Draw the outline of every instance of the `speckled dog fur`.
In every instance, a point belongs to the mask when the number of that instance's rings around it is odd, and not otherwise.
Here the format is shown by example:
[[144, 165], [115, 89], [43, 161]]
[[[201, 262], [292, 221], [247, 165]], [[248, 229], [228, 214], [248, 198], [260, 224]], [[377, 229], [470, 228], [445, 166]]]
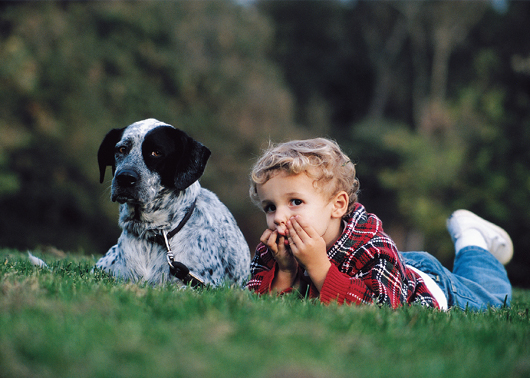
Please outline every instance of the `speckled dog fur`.
[[[96, 267], [127, 280], [144, 281], [155, 284], [163, 283], [168, 280], [180, 283], [175, 277], [171, 276], [166, 258], [166, 248], [154, 240], [163, 230], [168, 232], [176, 227], [196, 199], [195, 209], [184, 227], [169, 241], [176, 260], [186, 265], [192, 273], [208, 284], [218, 285], [225, 281], [242, 285], [248, 280], [250, 260], [249, 248], [231, 213], [212, 192], [200, 186], [198, 179], [202, 174], [210, 153], [206, 147], [190, 138], [183, 132], [155, 119], [147, 119], [135, 123], [123, 129], [114, 129], [107, 134], [98, 151], [98, 158], [102, 182], [107, 166], [111, 166], [114, 174], [111, 190], [111, 199], [120, 203], [119, 224], [123, 231], [116, 244], [97, 262]], [[128, 181], [132, 176], [134, 183]]]

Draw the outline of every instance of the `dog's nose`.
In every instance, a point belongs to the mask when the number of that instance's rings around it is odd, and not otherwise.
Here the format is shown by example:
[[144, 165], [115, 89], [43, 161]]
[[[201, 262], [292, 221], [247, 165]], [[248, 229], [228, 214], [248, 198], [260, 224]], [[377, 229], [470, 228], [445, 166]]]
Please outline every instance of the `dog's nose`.
[[139, 178], [138, 174], [134, 171], [130, 170], [122, 170], [116, 174], [116, 180], [119, 186], [124, 187], [131, 187], [135, 185]]

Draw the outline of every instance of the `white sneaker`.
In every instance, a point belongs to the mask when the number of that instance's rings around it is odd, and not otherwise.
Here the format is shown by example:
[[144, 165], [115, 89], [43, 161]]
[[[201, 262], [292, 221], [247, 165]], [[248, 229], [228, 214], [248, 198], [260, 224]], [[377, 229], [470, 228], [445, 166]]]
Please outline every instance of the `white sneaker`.
[[495, 257], [505, 266], [510, 261], [513, 255], [513, 246], [511, 238], [505, 230], [498, 226], [492, 223], [487, 221], [473, 213], [466, 210], [456, 210], [447, 221], [447, 228], [454, 242], [468, 229], [474, 229], [480, 232], [484, 238], [487, 244], [489, 252]]

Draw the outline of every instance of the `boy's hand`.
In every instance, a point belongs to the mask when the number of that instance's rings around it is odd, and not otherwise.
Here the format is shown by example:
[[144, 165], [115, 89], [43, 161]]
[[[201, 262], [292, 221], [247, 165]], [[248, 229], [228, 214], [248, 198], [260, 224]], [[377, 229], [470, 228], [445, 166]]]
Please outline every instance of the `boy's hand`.
[[259, 240], [262, 242], [268, 247], [277, 263], [279, 269], [273, 282], [273, 288], [279, 291], [281, 291], [293, 286], [298, 270], [298, 263], [288, 247], [286, 247], [285, 238], [284, 236], [279, 234], [277, 230], [266, 229]]
[[331, 265], [327, 255], [326, 244], [323, 238], [317, 233], [313, 227], [306, 223], [302, 217], [299, 215], [290, 219], [287, 223], [289, 245], [293, 255], [296, 259], [307, 271], [312, 281], [320, 292], [326, 276]]

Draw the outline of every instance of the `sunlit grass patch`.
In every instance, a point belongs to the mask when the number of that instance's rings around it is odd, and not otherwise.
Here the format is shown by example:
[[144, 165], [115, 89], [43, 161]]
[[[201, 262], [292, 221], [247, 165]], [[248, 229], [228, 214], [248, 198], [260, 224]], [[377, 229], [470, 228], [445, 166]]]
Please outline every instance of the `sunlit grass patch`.
[[259, 297], [245, 290], [228, 286], [196, 290], [122, 282], [92, 269], [95, 259], [70, 255], [60, 260], [45, 258], [50, 270], [33, 267], [22, 252], [0, 251], [0, 369], [2, 377], [198, 377], [388, 377], [414, 376], [443, 377], [492, 377], [505, 376], [522, 377], [530, 375], [530, 322], [529, 318], [530, 292], [516, 289], [512, 307], [476, 312], [453, 310], [445, 312], [414, 306], [395, 310], [373, 306], [325, 306], [314, 300], [300, 300], [294, 296], [276, 297]]

